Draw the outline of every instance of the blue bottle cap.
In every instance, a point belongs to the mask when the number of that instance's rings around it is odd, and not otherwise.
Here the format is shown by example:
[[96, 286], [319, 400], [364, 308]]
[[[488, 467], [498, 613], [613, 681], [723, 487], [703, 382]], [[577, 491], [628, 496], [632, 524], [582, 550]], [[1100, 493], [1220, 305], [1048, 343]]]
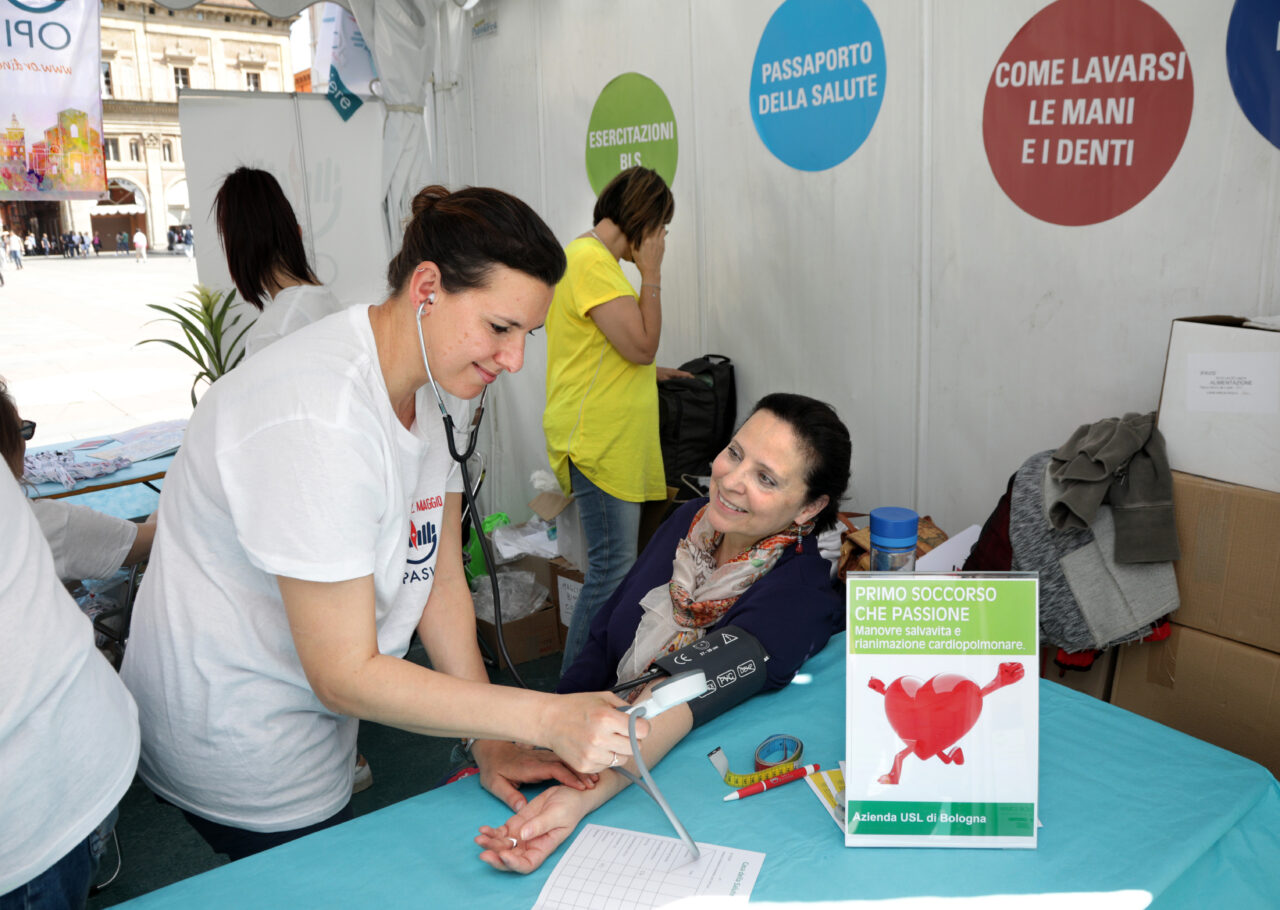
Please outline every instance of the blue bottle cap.
[[900, 507], [881, 507], [872, 510], [870, 514], [871, 541], [874, 546], [892, 548], [914, 547], [917, 542], [919, 516], [914, 510]]

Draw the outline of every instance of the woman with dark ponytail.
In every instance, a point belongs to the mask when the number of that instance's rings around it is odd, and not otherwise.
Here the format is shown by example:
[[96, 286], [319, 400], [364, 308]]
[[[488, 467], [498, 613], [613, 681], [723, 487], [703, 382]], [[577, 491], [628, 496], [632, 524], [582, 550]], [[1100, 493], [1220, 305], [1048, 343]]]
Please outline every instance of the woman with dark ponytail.
[[[151, 563], [137, 601], [123, 675], [138, 702], [143, 744], [139, 774], [157, 794], [179, 806], [215, 850], [241, 857], [348, 818], [358, 717], [429, 735], [472, 738], [482, 784], [515, 810], [524, 806], [520, 783], [552, 779], [572, 788], [594, 786], [593, 773], [630, 755], [631, 749], [618, 697], [601, 692], [561, 696], [489, 685], [476, 643], [475, 617], [460, 558], [461, 476], [449, 453], [433, 385], [459, 399], [472, 400], [503, 373], [522, 368], [526, 335], [541, 326], [566, 260], [549, 228], [525, 203], [497, 189], [429, 187], [418, 193], [400, 250], [388, 267], [389, 296], [380, 304], [354, 306], [281, 339], [214, 384], [200, 401], [168, 476]], [[416, 630], [426, 649], [432, 669], [402, 659]], [[517, 748], [512, 741], [547, 747], [548, 751]]]
[[308, 260], [299, 223], [288, 200], [274, 176], [260, 169], [240, 167], [226, 177], [215, 198], [216, 223], [230, 273], [241, 299], [262, 312], [244, 336], [244, 347], [248, 357], [296, 329], [343, 309], [337, 297], [318, 280]]

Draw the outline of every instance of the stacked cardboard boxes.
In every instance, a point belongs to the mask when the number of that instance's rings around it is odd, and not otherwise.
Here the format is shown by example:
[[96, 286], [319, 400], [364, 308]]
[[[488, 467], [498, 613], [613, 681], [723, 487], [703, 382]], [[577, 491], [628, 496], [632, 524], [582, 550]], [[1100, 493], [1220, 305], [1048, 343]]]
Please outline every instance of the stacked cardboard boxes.
[[1174, 321], [1158, 424], [1166, 437], [1171, 465], [1213, 477], [1174, 471], [1174, 493], [1181, 558], [1175, 565], [1182, 606], [1174, 615], [1174, 633], [1165, 641], [1121, 648], [1112, 691], [1112, 703], [1254, 759], [1280, 775], [1280, 482], [1280, 333], [1245, 328], [1240, 320], [1222, 317]]
[[[555, 610], [549, 598], [544, 605], [529, 616], [503, 624], [503, 640], [511, 659], [516, 665], [561, 651], [563, 644]], [[551, 588], [551, 574], [548, 560], [534, 556], [526, 556], [499, 569], [532, 572], [536, 581], [547, 589]], [[508, 666], [498, 645], [497, 631], [492, 620], [477, 617], [477, 631], [496, 660], [500, 670]], [[486, 575], [477, 581], [481, 584], [490, 584]]]

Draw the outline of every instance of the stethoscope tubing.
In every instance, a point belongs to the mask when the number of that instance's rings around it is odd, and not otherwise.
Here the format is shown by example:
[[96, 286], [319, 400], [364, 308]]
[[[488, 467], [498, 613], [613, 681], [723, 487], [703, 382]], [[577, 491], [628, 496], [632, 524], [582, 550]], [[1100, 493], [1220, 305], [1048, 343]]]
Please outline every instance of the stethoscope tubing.
[[499, 650], [517, 684], [523, 688], [529, 688], [517, 670], [505, 645], [499, 587], [497, 579], [496, 568], [475, 500], [467, 463], [476, 450], [488, 385], [483, 389], [468, 432], [468, 441], [465, 451], [460, 454], [457, 449], [455, 439], [455, 425], [432, 374], [426, 351], [421, 321], [423, 311], [427, 304], [425, 300], [418, 307], [415, 322], [424, 367], [442, 416], [447, 446], [451, 457], [460, 467], [463, 479], [464, 493], [488, 571], [493, 596], [494, 610], [494, 623]]

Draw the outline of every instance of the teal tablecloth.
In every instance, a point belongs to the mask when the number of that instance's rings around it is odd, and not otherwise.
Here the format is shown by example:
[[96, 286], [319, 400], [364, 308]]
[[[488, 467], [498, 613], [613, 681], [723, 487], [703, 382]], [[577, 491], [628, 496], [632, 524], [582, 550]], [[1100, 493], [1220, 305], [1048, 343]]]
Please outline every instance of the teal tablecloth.
[[[784, 730], [804, 738], [806, 759], [833, 768], [842, 754], [844, 689], [841, 634], [804, 668], [812, 680], [763, 697], [694, 731], [655, 771], [656, 779], [696, 840], [767, 852], [753, 901], [807, 901], [911, 896], [1142, 889], [1155, 896], [1154, 908], [1280, 906], [1280, 789], [1269, 771], [1248, 760], [1056, 684], [1041, 681], [1040, 833], [1038, 850], [845, 848], [838, 829], [805, 785], [799, 784], [730, 804], [704, 755], [720, 744], [739, 766], [766, 735]], [[499, 824], [510, 814], [471, 777], [273, 850], [172, 885], [127, 904], [135, 908], [417, 907], [530, 908], [560, 852], [541, 871], [526, 877], [500, 873], [479, 862], [472, 838], [479, 823]], [[658, 807], [632, 787], [590, 818], [602, 824], [666, 835], [672, 834]]]

